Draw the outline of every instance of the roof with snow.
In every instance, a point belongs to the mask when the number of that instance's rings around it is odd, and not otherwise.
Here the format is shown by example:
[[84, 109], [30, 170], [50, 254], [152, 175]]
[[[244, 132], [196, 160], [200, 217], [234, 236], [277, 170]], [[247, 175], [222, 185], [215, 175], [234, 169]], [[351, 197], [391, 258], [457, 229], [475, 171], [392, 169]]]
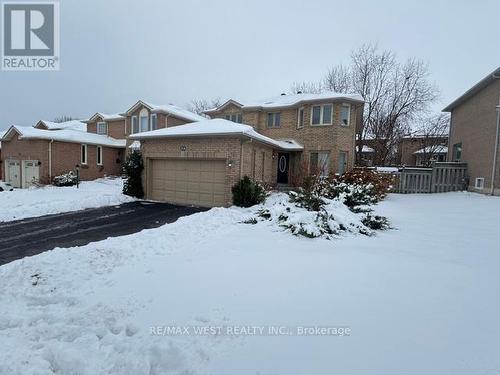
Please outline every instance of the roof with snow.
[[0, 140], [4, 141], [8, 141], [15, 133], [19, 134], [19, 139], [33, 139], [52, 140], [62, 142], [87, 144], [104, 146], [116, 148], [124, 148], [126, 144], [126, 140], [118, 140], [107, 136], [90, 133], [72, 129], [52, 130], [45, 130], [32, 127], [20, 126], [13, 125], [8, 129]]
[[265, 136], [257, 132], [249, 125], [240, 124], [223, 119], [205, 119], [202, 121], [168, 128], [164, 128], [156, 130], [133, 134], [128, 138], [138, 140], [143, 139], [166, 138], [195, 137], [240, 136], [247, 137], [274, 147], [291, 151], [298, 151], [303, 149], [303, 146], [294, 140], [276, 140]]
[[126, 113], [121, 114], [125, 116], [131, 113], [139, 106], [144, 106], [148, 108], [153, 113], [162, 113], [183, 119], [189, 121], [193, 122], [206, 120], [206, 117], [201, 116], [186, 109], [177, 106], [172, 104], [157, 105], [153, 104], [140, 100], [130, 108]]
[[91, 117], [87, 120], [83, 121], [87, 123], [92, 122], [100, 118], [104, 121], [111, 121], [122, 120], [126, 118], [122, 115], [118, 113], [112, 114], [108, 114], [100, 112], [97, 112]]
[[446, 154], [448, 151], [448, 147], [443, 145], [439, 145], [435, 146], [428, 146], [419, 150], [415, 151], [414, 154], [427, 154], [431, 153], [436, 154]]
[[86, 132], [87, 128], [86, 124], [79, 120], [73, 120], [61, 122], [60, 123], [49, 121], [44, 120], [40, 120], [35, 126], [35, 127], [39, 127], [39, 125], [43, 125], [44, 126], [49, 130], [53, 130], [70, 129], [82, 131]]
[[206, 113], [215, 112], [219, 111], [229, 104], [233, 104], [244, 109], [254, 108], [261, 109], [270, 109], [287, 107], [291, 107], [314, 102], [333, 100], [337, 101], [342, 100], [354, 101], [362, 104], [364, 101], [360, 94], [344, 94], [332, 92], [324, 92], [326, 93], [314, 94], [309, 93], [295, 94], [290, 94], [282, 95], [258, 101], [241, 103], [231, 100], [228, 101], [217, 108], [206, 111]]

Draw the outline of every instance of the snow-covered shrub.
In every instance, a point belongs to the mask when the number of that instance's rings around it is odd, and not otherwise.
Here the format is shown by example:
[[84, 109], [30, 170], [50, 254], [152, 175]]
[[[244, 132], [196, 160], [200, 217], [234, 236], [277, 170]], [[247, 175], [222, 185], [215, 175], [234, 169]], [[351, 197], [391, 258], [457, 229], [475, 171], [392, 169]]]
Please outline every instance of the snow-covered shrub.
[[237, 206], [244, 207], [250, 207], [260, 203], [264, 202], [266, 197], [266, 192], [263, 186], [257, 182], [251, 180], [248, 176], [244, 176], [237, 184], [232, 187], [233, 200], [233, 204]]
[[129, 155], [123, 166], [123, 171], [126, 176], [126, 181], [124, 182], [123, 193], [130, 196], [138, 198], [142, 198], [144, 194], [142, 183], [142, 173], [144, 166], [142, 156], [140, 150], [133, 150]]
[[394, 176], [386, 173], [379, 173], [373, 170], [365, 168], [354, 168], [338, 177], [338, 181], [351, 185], [364, 186], [371, 186], [369, 193], [371, 195], [378, 201], [383, 200], [394, 184]]
[[77, 175], [72, 171], [68, 172], [68, 173], [54, 177], [53, 181], [53, 185], [60, 187], [65, 186], [73, 186], [77, 184]]
[[369, 213], [362, 219], [362, 223], [367, 227], [373, 230], [385, 230], [390, 228], [389, 220], [385, 217], [376, 215], [375, 216]]

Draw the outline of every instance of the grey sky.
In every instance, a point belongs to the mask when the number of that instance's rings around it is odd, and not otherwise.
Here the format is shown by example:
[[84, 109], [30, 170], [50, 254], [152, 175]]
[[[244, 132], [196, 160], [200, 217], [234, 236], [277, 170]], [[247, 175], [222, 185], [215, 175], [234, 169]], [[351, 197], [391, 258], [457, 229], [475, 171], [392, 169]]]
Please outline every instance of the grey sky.
[[121, 112], [140, 98], [157, 104], [172, 103], [185, 106], [191, 99], [216, 97], [249, 100], [276, 95], [288, 89], [293, 81], [318, 80], [332, 64], [348, 61], [351, 50], [366, 42], [377, 42], [381, 48], [393, 50], [400, 58], [417, 57], [429, 63], [432, 80], [441, 88], [442, 100], [435, 110], [440, 109], [500, 64], [498, 16], [498, 2], [493, 0], [465, 1], [415, 1], [405, 3], [400, 0], [360, 1], [309, 0], [261, 1], [198, 1], [61, 0], [61, 70], [57, 72], [0, 72], [0, 129], [6, 129], [10, 124], [31, 125], [41, 118], [50, 120], [62, 115], [85, 117], [97, 112]]

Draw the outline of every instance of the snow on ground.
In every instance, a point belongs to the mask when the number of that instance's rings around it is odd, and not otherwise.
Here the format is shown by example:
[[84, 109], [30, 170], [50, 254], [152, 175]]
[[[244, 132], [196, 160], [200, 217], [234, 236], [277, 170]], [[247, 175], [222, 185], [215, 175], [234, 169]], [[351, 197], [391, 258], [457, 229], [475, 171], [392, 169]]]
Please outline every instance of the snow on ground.
[[17, 220], [29, 217], [36, 217], [63, 212], [75, 211], [90, 208], [115, 205], [135, 200], [128, 196], [122, 194], [123, 180], [119, 178], [103, 178], [92, 181], [81, 182], [80, 187], [63, 187], [47, 186], [38, 188], [34, 187], [27, 189], [16, 189], [11, 192], [0, 192], [0, 222]]
[[[333, 240], [309, 239], [278, 230], [269, 221], [253, 225], [239, 224], [251, 211], [243, 209], [216, 209], [184, 218], [159, 228], [70, 249], [58, 249], [0, 267], [0, 373], [50, 374], [335, 374], [497, 374], [500, 370], [498, 312], [500, 308], [500, 258], [498, 226], [499, 199], [465, 192], [428, 195], [391, 195], [377, 207], [377, 212], [390, 218], [396, 229], [373, 236], [351, 235]], [[350, 336], [273, 336], [216, 335], [196, 336], [191, 326], [229, 327], [260, 326], [341, 326], [351, 328]], [[155, 327], [156, 336], [151, 334], [151, 327], [185, 326], [192, 335], [163, 335], [166, 331]]]

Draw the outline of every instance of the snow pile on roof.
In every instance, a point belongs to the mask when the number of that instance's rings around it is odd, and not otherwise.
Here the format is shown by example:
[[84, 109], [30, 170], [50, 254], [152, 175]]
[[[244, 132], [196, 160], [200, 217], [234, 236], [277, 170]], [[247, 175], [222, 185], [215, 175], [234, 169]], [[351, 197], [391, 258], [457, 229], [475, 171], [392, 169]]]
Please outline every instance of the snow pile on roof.
[[78, 120], [72, 120], [59, 123], [43, 120], [39, 121], [47, 127], [48, 130], [56, 130], [69, 129], [81, 131], [86, 132], [87, 130], [87, 125], [84, 123]]
[[89, 144], [120, 148], [124, 148], [127, 140], [118, 140], [104, 135], [100, 135], [93, 133], [84, 132], [77, 130], [70, 129], [54, 130], [44, 130], [31, 127], [13, 126], [5, 133], [4, 138], [8, 137], [8, 134], [15, 131], [19, 134], [19, 139], [38, 139], [51, 140], [63, 142]]
[[419, 150], [415, 151], [414, 154], [431, 154], [429, 153], [438, 154], [446, 154], [448, 151], [448, 147], [443, 145], [439, 145], [435, 146], [428, 146]]
[[[16, 189], [8, 194], [0, 193], [0, 222], [4, 222], [18, 220], [30, 217], [36, 217], [53, 214], [107, 206], [112, 206], [128, 202], [135, 201], [135, 198], [122, 194], [123, 186], [123, 180], [120, 178], [103, 178], [92, 181], [81, 181], [78, 190], [74, 187], [61, 187], [47, 186], [39, 188], [21, 189]], [[2, 373], [1, 368], [0, 364], [0, 373]]]
[[157, 105], [146, 102], [143, 102], [146, 106], [150, 107], [153, 113], [164, 113], [190, 121], [196, 122], [206, 120], [207, 118], [199, 115], [188, 110], [172, 104], [161, 105]]
[[[373, 153], [375, 150], [372, 148], [366, 145], [363, 145], [362, 150], [363, 153]], [[356, 146], [356, 152], [358, 152], [359, 148], [359, 146]]]
[[344, 94], [332, 92], [326, 92], [324, 93], [316, 94], [306, 93], [300, 94], [282, 95], [259, 101], [243, 103], [243, 108], [251, 108], [255, 107], [268, 108], [275, 108], [293, 106], [303, 103], [315, 101], [328, 100], [341, 100], [343, 99], [364, 102], [363, 98], [358, 94]]
[[293, 149], [302, 150], [303, 146], [295, 142], [287, 141], [278, 141], [260, 134], [254, 130], [252, 126], [237, 123], [223, 119], [205, 119], [199, 122], [151, 131], [134, 134], [129, 137], [131, 139], [166, 138], [170, 137], [174, 138], [185, 137], [210, 136], [245, 136], [250, 138], [275, 147], [293, 150]]
[[124, 119], [125, 117], [118, 113], [112, 114], [107, 114], [100, 112], [98, 112], [97, 115], [99, 115], [103, 120], [108, 121], [115, 120]]
[[140, 150], [141, 146], [141, 142], [136, 140], [137, 141], [132, 142], [132, 143], [129, 147], [130, 149], [135, 150]]

